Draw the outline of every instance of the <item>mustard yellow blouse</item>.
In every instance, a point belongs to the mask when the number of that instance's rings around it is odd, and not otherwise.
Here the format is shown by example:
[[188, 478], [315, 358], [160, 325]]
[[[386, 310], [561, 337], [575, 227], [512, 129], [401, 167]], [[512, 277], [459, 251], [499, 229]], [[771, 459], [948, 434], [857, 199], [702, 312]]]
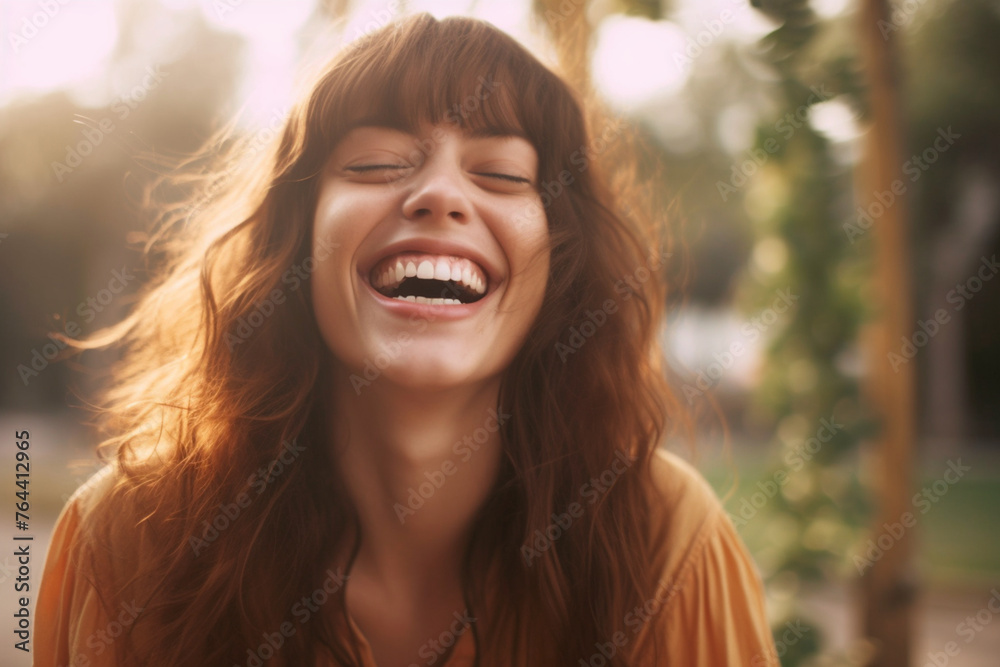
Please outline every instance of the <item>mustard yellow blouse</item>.
[[[767, 667], [779, 664], [766, 618], [761, 580], [753, 562], [712, 489], [695, 469], [675, 455], [660, 449], [654, 459], [653, 476], [664, 497], [661, 519], [667, 522], [668, 559], [656, 598], [658, 623], [627, 623], [621, 639], [643, 645], [662, 643], [660, 654], [667, 665], [683, 667]], [[72, 559], [74, 540], [92, 502], [112, 476], [107, 475], [105, 480], [83, 486], [70, 500], [57, 521], [46, 562], [36, 608], [34, 667], [106, 667], [114, 665], [113, 640], [128, 628], [138, 610], [123, 605], [110, 615], [106, 614], [92, 585], [78, 574]], [[470, 632], [460, 635], [444, 667], [472, 667], [476, 648]], [[364, 667], [376, 667], [364, 635], [351, 619], [356, 636], [361, 637]], [[667, 627], [662, 638], [649, 635]]]

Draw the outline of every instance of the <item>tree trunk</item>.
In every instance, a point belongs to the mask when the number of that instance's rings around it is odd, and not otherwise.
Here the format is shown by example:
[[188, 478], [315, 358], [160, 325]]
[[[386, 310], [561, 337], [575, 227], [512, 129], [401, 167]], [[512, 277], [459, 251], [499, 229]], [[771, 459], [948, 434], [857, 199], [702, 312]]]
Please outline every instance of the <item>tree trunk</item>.
[[[861, 582], [865, 600], [864, 633], [876, 645], [871, 667], [906, 667], [910, 666], [912, 613], [915, 585], [912, 568], [913, 529], [905, 529], [899, 538], [883, 526], [901, 524], [901, 516], [914, 510], [911, 502], [915, 431], [914, 406], [914, 362], [890, 364], [889, 353], [899, 354], [903, 339], [910, 340], [914, 329], [910, 273], [910, 245], [906, 195], [893, 193], [893, 183], [901, 178], [902, 136], [898, 97], [898, 73], [893, 50], [895, 32], [881, 32], [891, 24], [887, 0], [863, 0], [859, 14], [870, 90], [872, 125], [867, 137], [861, 183], [860, 202], [871, 215], [879, 318], [872, 328], [868, 390], [883, 427], [877, 442], [875, 479], [879, 505], [872, 537], [883, 553], [865, 573]], [[875, 193], [889, 193], [895, 197], [890, 204], [888, 194], [875, 201]]]

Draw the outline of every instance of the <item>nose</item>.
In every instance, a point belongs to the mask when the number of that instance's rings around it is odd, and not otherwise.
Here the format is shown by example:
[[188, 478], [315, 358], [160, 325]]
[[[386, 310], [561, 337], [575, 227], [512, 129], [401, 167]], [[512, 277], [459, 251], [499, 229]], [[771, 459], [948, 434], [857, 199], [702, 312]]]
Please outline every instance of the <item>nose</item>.
[[463, 174], [459, 164], [442, 151], [428, 158], [418, 168], [418, 174], [412, 189], [408, 194], [403, 204], [403, 214], [406, 219], [415, 221], [436, 222], [446, 220], [452, 220], [462, 223], [468, 222], [472, 215], [472, 206], [464, 189]]

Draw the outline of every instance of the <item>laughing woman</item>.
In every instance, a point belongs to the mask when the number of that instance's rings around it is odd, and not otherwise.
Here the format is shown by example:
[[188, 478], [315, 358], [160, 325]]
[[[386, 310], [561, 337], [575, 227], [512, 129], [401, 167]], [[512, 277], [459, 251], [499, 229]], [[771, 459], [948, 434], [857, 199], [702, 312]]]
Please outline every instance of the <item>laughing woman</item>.
[[125, 352], [108, 405], [120, 435], [105, 444], [110, 467], [74, 495], [58, 521], [37, 606], [36, 665], [351, 665], [360, 667], [625, 665], [728, 666], [776, 664], [756, 569], [712, 491], [691, 467], [659, 448], [666, 431], [686, 418], [665, 380], [656, 337], [664, 302], [658, 236], [582, 148], [592, 145], [584, 114], [568, 86], [508, 36], [480, 21], [419, 15], [367, 36], [340, 53], [292, 113], [273, 146], [237, 177], [210, 183], [211, 203], [196, 202], [165, 222], [154, 247], [165, 267], [128, 320], [89, 345], [119, 344]]

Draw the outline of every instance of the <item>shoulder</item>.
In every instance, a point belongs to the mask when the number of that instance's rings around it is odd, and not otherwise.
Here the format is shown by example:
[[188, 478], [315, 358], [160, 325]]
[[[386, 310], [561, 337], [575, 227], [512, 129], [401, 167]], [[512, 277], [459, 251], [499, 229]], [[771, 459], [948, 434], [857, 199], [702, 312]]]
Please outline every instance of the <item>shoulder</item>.
[[678, 455], [661, 448], [656, 451], [651, 461], [650, 472], [655, 493], [653, 497], [653, 521], [667, 525], [669, 529], [668, 539], [673, 543], [680, 545], [690, 541], [711, 528], [715, 521], [726, 515], [714, 491], [699, 471]]
[[67, 502], [67, 508], [73, 508], [78, 512], [84, 515], [89, 515], [103, 498], [107, 496], [120, 477], [120, 473], [116, 464], [108, 464], [95, 473], [72, 494]]
[[677, 455], [661, 449], [653, 456], [650, 472], [652, 479], [651, 535], [663, 555], [655, 566], [659, 575], [657, 587], [644, 606], [645, 618], [632, 618], [635, 632], [674, 664], [701, 666], [749, 665], [760, 667], [776, 664], [773, 643], [766, 616], [763, 586], [756, 566], [710, 485], [696, 469]]
[[111, 517], [116, 514], [107, 509], [107, 501], [119, 477], [118, 468], [113, 464], [108, 464], [93, 475], [70, 496], [58, 517], [54, 527], [47, 560], [55, 561], [60, 557], [69, 557], [78, 562], [84, 555], [85, 547], [90, 541], [91, 533], [98, 517]]
[[109, 493], [115, 482], [115, 469], [110, 464], [94, 475], [71, 496], [56, 521], [48, 549], [36, 603], [36, 634], [34, 664], [39, 667], [74, 664], [81, 654], [87, 657], [86, 665], [107, 665], [113, 652], [105, 642], [108, 634], [102, 634], [111, 621], [105, 609], [106, 600], [94, 586], [90, 566], [92, 562], [92, 540], [87, 538], [89, 525], [103, 498]]
[[102, 468], [77, 489], [69, 498], [59, 514], [54, 527], [48, 553], [47, 563], [52, 562], [53, 564], [61, 558], [72, 554], [77, 557], [87, 527], [100, 507], [102, 500], [106, 498], [115, 484], [116, 476], [116, 467], [109, 464]]
[[677, 455], [663, 449], [658, 449], [652, 458], [649, 472], [653, 483], [650, 504], [650, 520], [651, 538], [655, 544], [662, 546], [665, 561], [660, 569], [662, 579], [677, 579], [703, 549], [708, 538], [720, 529], [720, 522], [726, 519], [724, 510], [714, 491], [701, 474], [689, 463]]
[[698, 470], [685, 460], [673, 453], [661, 448], [655, 452], [649, 465], [650, 485], [650, 539], [660, 552], [661, 561], [654, 565], [659, 575], [661, 594], [672, 599], [680, 589], [679, 583], [708, 556], [706, 549], [720, 546], [709, 542], [725, 530], [728, 519], [715, 492]]

